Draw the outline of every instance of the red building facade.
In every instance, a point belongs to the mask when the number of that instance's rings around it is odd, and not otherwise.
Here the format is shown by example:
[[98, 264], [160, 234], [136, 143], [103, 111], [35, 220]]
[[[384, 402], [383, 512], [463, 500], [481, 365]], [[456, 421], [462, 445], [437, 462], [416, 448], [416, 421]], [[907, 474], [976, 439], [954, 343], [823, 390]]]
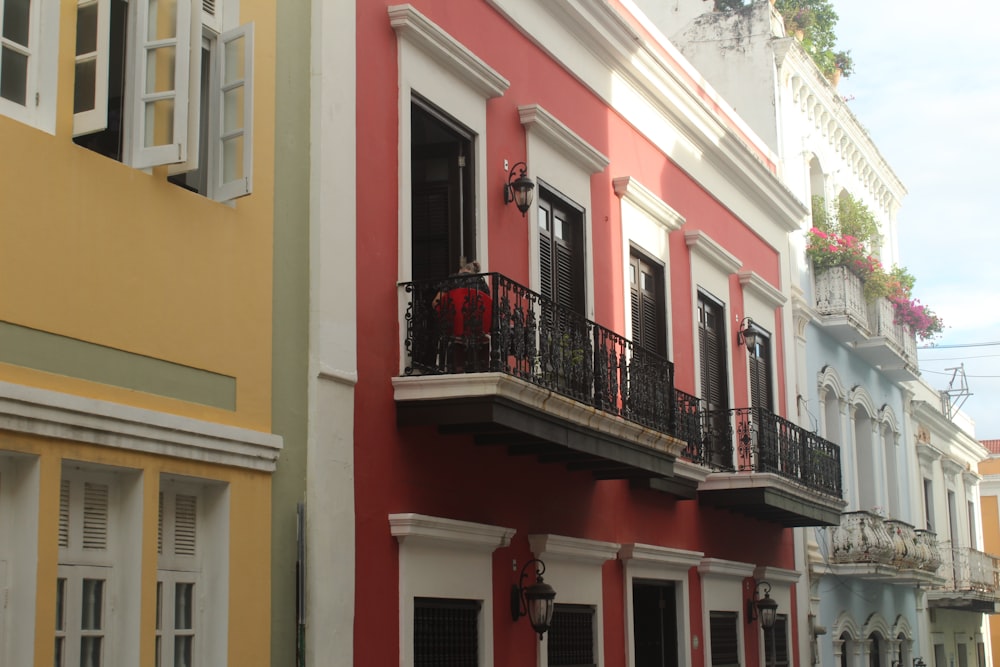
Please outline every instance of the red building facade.
[[[795, 333], [788, 314], [788, 236], [807, 211], [776, 179], [773, 156], [630, 4], [592, 0], [423, 0], [402, 6], [371, 0], [357, 3], [358, 381], [355, 391], [356, 573], [354, 651], [356, 665], [424, 665], [429, 657], [449, 656], [479, 665], [761, 665], [771, 641], [748, 615], [756, 583], [765, 580], [779, 605], [774, 650], [783, 664], [802, 664], [799, 569], [792, 527], [835, 524], [841, 508], [839, 449], [794, 425], [794, 395], [785, 356]], [[541, 642], [526, 620], [511, 617], [511, 589], [532, 557], [545, 562], [545, 580], [556, 590], [554, 624]], [[526, 213], [506, 201], [520, 162], [534, 185]], [[453, 274], [474, 259], [483, 278]]]

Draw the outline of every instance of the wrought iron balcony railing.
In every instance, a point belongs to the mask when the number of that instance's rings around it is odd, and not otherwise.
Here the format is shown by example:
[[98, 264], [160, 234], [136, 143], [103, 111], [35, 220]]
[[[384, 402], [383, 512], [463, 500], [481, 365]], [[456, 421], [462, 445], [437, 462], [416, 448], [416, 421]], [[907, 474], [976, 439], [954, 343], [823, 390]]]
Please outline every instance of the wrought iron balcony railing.
[[706, 463], [717, 470], [773, 473], [801, 484], [809, 488], [837, 498], [842, 498], [840, 451], [839, 446], [763, 408], [740, 408], [731, 410], [707, 412], [705, 418], [706, 448]]
[[[496, 372], [507, 374], [665, 434], [674, 435], [676, 431], [673, 363], [636, 345], [625, 338], [532, 291], [502, 275], [493, 273], [478, 275], [460, 275], [443, 280], [402, 283], [409, 298], [405, 314], [407, 363], [404, 374], [445, 374]], [[689, 427], [689, 416], [681, 416], [684, 429]]]

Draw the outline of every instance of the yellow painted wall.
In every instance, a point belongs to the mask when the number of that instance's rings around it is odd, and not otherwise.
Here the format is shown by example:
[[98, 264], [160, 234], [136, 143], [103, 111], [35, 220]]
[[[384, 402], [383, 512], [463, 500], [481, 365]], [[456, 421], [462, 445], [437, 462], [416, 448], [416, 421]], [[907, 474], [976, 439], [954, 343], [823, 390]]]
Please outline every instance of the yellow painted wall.
[[269, 431], [273, 204], [275, 0], [241, 0], [241, 23], [254, 21], [254, 192], [231, 205], [216, 203], [167, 182], [165, 167], [144, 173], [72, 143], [72, 117], [76, 3], [61, 2], [57, 127], [55, 137], [0, 115], [0, 142], [6, 158], [0, 162], [0, 321], [31, 328], [236, 378], [236, 410], [228, 411], [0, 363], [0, 381], [15, 382], [257, 429]]
[[143, 513], [142, 560], [141, 623], [142, 630], [140, 652], [143, 665], [152, 665], [154, 655], [157, 564], [157, 515], [160, 474], [174, 474], [228, 484], [230, 510], [229, 533], [229, 664], [252, 667], [268, 665], [270, 660], [270, 519], [271, 489], [269, 473], [234, 468], [30, 436], [5, 435], [1, 443], [3, 449], [38, 456], [40, 465], [40, 478], [37, 601], [35, 621], [35, 665], [53, 664], [53, 629], [55, 625], [55, 586], [58, 564], [58, 502], [63, 458], [142, 471]]
[[[980, 500], [982, 525], [984, 541], [984, 552], [991, 554], [1000, 554], [1000, 506], [998, 497], [994, 495], [982, 495]], [[1000, 666], [1000, 616], [996, 615], [988, 615], [992, 657], [991, 664]], [[991, 457], [980, 462], [978, 466], [978, 473], [983, 476], [1000, 474], [1000, 457]]]

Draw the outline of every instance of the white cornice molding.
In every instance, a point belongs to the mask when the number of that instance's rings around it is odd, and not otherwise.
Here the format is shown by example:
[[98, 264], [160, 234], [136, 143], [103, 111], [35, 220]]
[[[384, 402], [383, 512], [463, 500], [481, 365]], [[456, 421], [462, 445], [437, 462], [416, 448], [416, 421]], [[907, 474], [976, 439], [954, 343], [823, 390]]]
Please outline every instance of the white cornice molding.
[[787, 302], [788, 298], [781, 290], [773, 286], [756, 273], [752, 271], [748, 270], [738, 272], [738, 278], [740, 283], [746, 291], [753, 293], [773, 308], [777, 308], [782, 306]]
[[624, 562], [635, 564], [647, 564], [662, 567], [672, 567], [686, 570], [692, 567], [697, 567], [702, 561], [704, 557], [704, 552], [693, 551], [645, 544], [633, 543], [631, 544], [623, 544], [619, 552], [619, 558]]
[[788, 585], [796, 583], [801, 579], [801, 572], [772, 566], [759, 566], [754, 569], [753, 576], [758, 581], [767, 581], [772, 584], [778, 583]]
[[594, 174], [602, 172], [610, 162], [609, 158], [602, 154], [542, 107], [536, 104], [518, 106], [520, 122], [529, 131], [534, 133], [560, 153], [589, 173]]
[[961, 455], [977, 462], [987, 458], [989, 454], [988, 449], [972, 436], [946, 417], [942, 412], [940, 406], [924, 400], [912, 400], [911, 405], [912, 413], [915, 419], [929, 428], [939, 436], [938, 448], [944, 447], [946, 442], [948, 447], [954, 447]]
[[390, 24], [399, 37], [407, 40], [431, 58], [453, 73], [461, 80], [487, 98], [500, 97], [509, 87], [509, 81], [416, 9], [410, 4], [388, 6]]
[[0, 429], [25, 434], [105, 446], [111, 448], [206, 462], [269, 472], [275, 470], [283, 439], [278, 435], [85, 397], [16, 384], [0, 382]]
[[[776, 175], [778, 159], [735, 113], [724, 114], [727, 122], [722, 121], [719, 110], [728, 108], [724, 100], [704, 82], [666, 38], [661, 36], [654, 47], [619, 14], [619, 6], [603, 0], [486, 0], [508, 20], [577, 77], [617, 113], [655, 143], [692, 178], [733, 208], [736, 193], [762, 212], [763, 218], [785, 233], [798, 229], [809, 210]], [[602, 72], [585, 71], [576, 60], [584, 53], [602, 68]], [[570, 36], [577, 45], [559, 49], [560, 38]], [[554, 21], [538, 21], [538, 11], [546, 11]], [[718, 181], [727, 185], [728, 193], [719, 192]], [[617, 100], [614, 91], [626, 92]], [[657, 138], [666, 129], [669, 137]], [[656, 35], [655, 28], [644, 26]]]
[[775, 61], [779, 71], [779, 81], [787, 78], [793, 102], [797, 104], [800, 111], [814, 126], [820, 129], [831, 145], [884, 209], [888, 212], [898, 207], [907, 190], [881, 154], [869, 135], [842, 98], [826, 79], [798, 41], [791, 36], [772, 40]]
[[669, 232], [679, 229], [685, 222], [685, 218], [654, 193], [631, 176], [614, 178], [612, 182], [616, 195], [634, 205], [654, 221], [658, 223]]
[[928, 466], [929, 466], [943, 458], [943, 454], [938, 450], [929, 444], [918, 442], [915, 446], [919, 461]]
[[391, 535], [397, 539], [401, 544], [416, 543], [491, 552], [498, 548], [509, 546], [511, 540], [516, 531], [515, 529], [414, 513], [396, 513], [388, 515]]
[[621, 544], [550, 534], [533, 534], [528, 536], [530, 548], [535, 557], [542, 560], [551, 559], [558, 559], [593, 564], [601, 564], [616, 557]]
[[703, 231], [699, 230], [685, 231], [685, 241], [688, 247], [692, 250], [727, 274], [736, 273], [742, 265], [742, 261], [726, 250]]
[[747, 563], [720, 559], [716, 558], [705, 558], [698, 564], [698, 571], [703, 577], [712, 575], [720, 577], [743, 578], [752, 577], [756, 566]]

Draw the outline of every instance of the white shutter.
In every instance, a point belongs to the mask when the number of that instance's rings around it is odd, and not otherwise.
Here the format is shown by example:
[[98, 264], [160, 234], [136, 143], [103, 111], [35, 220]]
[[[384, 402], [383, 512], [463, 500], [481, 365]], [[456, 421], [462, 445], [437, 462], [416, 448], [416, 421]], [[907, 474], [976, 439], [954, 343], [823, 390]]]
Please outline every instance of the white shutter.
[[84, 482], [83, 530], [83, 548], [89, 550], [103, 550], [107, 548], [108, 526], [108, 512], [109, 488], [107, 484]]
[[132, 109], [131, 165], [140, 168], [183, 162], [187, 159], [187, 137], [191, 47], [191, 0], [136, 0], [135, 47], [133, 52], [134, 90]]
[[[187, 93], [189, 98], [183, 111], [187, 114], [186, 160], [171, 165], [168, 171], [171, 175], [190, 172], [204, 166], [199, 164], [199, 148], [202, 135], [201, 120], [202, 116], [201, 111], [202, 78], [203, 32], [202, 12], [196, 9], [191, 12], [190, 25], [190, 40]], [[209, 100], [203, 102], [208, 105]]]
[[252, 191], [253, 29], [253, 22], [224, 33], [220, 36], [221, 47], [216, 80], [218, 84], [215, 103], [217, 128], [213, 128], [215, 160], [213, 179], [216, 185], [212, 192], [213, 200], [224, 201], [247, 195]]
[[71, 484], [70, 480], [62, 479], [60, 486], [59, 510], [58, 533], [58, 546], [62, 548], [69, 548], [70, 501], [70, 494]]
[[197, 502], [197, 497], [193, 495], [182, 494], [178, 493], [175, 497], [174, 510], [174, 530], [173, 551], [175, 555], [184, 556], [196, 556]]
[[75, 66], [73, 135], [78, 136], [107, 129], [110, 37], [110, 14], [111, 0], [77, 0], [77, 26]]

